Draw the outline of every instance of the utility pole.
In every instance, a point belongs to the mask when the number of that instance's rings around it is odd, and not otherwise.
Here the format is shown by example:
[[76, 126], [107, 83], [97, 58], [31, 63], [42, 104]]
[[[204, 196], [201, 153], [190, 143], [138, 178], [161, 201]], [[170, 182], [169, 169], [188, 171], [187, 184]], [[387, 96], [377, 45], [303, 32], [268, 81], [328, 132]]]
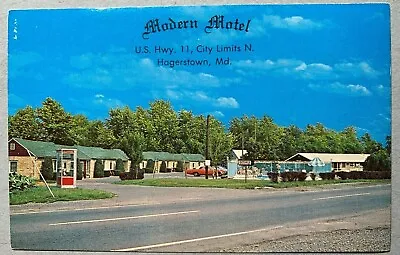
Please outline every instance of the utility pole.
[[[242, 130], [242, 151], [241, 160], [244, 160], [244, 133]], [[247, 181], [247, 166], [244, 166], [245, 170], [245, 184]]]
[[[206, 162], [209, 158], [209, 154], [208, 156], [209, 153], [208, 151], [209, 143], [209, 123], [210, 115], [207, 115], [206, 126], [206, 145], [205, 152]], [[205, 179], [208, 179], [208, 164], [206, 164], [205, 169]]]

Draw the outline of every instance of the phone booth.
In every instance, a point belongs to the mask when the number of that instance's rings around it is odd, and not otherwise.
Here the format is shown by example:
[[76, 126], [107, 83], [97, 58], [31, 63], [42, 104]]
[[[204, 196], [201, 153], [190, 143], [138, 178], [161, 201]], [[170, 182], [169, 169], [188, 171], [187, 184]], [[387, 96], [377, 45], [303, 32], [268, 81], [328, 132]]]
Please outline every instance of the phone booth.
[[57, 186], [63, 188], [76, 188], [77, 172], [77, 149], [58, 149], [57, 152], [57, 158], [56, 165], [57, 173], [56, 171], [57, 181]]

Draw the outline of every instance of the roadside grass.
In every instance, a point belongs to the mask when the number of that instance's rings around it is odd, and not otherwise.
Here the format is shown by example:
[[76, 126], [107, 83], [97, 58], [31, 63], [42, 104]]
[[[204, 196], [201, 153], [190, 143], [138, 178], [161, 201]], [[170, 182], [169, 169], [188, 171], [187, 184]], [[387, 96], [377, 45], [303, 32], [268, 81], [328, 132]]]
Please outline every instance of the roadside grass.
[[318, 186], [341, 183], [360, 183], [360, 182], [369, 184], [390, 183], [390, 180], [332, 180], [310, 181], [302, 181], [284, 182], [276, 183], [266, 180], [248, 180], [245, 183], [244, 180], [234, 179], [189, 179], [167, 178], [164, 179], [161, 178], [157, 179], [151, 179], [131, 180], [117, 181], [112, 184], [127, 185], [156, 186], [159, 187], [199, 187], [218, 188], [241, 189], [251, 189], [267, 187], [276, 188], [306, 187], [313, 186]]
[[74, 188], [76, 189], [64, 189], [56, 187], [50, 187], [55, 197], [54, 199], [48, 190], [45, 186], [40, 186], [21, 191], [16, 191], [9, 193], [10, 205], [14, 205], [30, 203], [50, 203], [58, 201], [65, 201], [88, 200], [95, 200], [99, 199], [112, 198], [115, 194], [106, 191], [90, 189]]

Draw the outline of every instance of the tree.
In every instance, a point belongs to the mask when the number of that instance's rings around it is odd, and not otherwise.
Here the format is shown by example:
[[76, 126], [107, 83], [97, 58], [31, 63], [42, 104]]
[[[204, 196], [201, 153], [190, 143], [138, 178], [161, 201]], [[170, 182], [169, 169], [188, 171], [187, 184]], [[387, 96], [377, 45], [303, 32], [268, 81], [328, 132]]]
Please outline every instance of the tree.
[[369, 154], [371, 154], [378, 151], [382, 149], [382, 145], [374, 140], [372, 138], [369, 133], [365, 133], [360, 139], [361, 145], [362, 143], [364, 153]]
[[226, 161], [226, 157], [230, 154], [233, 142], [232, 136], [224, 131], [224, 127], [221, 122], [211, 116], [210, 120], [209, 131], [209, 152], [210, 158], [214, 165], [220, 165]]
[[40, 124], [35, 111], [30, 105], [26, 107], [17, 111], [14, 116], [9, 116], [8, 129], [8, 134], [9, 138], [21, 138], [31, 140], [39, 140], [43, 137], [43, 133], [40, 127]]
[[360, 141], [358, 140], [355, 128], [350, 126], [351, 127], [347, 127], [340, 133], [342, 138], [343, 149], [343, 153], [355, 153], [355, 154], [364, 152], [363, 151], [363, 147]]
[[95, 161], [94, 172], [94, 178], [100, 178], [104, 177], [104, 165], [102, 161], [103, 160], [98, 159]]
[[108, 149], [111, 148], [115, 148], [117, 143], [117, 139], [113, 136], [112, 131], [105, 127], [105, 124], [101, 121], [97, 120], [89, 123], [88, 132], [87, 146], [91, 146], [104, 148]]
[[178, 139], [179, 124], [176, 112], [173, 110], [170, 102], [162, 100], [157, 100], [154, 102], [150, 103], [149, 113], [149, 117], [151, 121], [151, 125], [153, 128], [153, 132], [154, 137], [152, 143], [151, 149], [158, 151], [162, 151], [166, 152], [175, 153], [180, 149], [176, 147], [176, 142]]
[[281, 157], [285, 159], [286, 159], [295, 154], [303, 151], [299, 142], [302, 138], [303, 134], [300, 128], [297, 127], [293, 125], [286, 127], [283, 129], [285, 139], [284, 140], [281, 144], [280, 153], [281, 151]]
[[105, 125], [111, 132], [114, 137], [118, 140], [122, 139], [124, 136], [131, 132], [135, 130], [135, 118], [134, 113], [128, 106], [124, 106], [126, 107], [111, 109], [109, 112], [109, 116], [106, 120]]
[[41, 166], [41, 173], [42, 175], [45, 180], [52, 180], [54, 179], [53, 172], [53, 161], [51, 157], [45, 157]]
[[74, 141], [74, 145], [91, 146], [91, 143], [89, 134], [89, 130], [91, 122], [87, 119], [87, 117], [81, 114], [77, 114], [77, 115], [72, 116], [72, 122], [73, 124], [70, 130], [70, 133]]
[[371, 154], [367, 159], [364, 165], [364, 170], [369, 171], [391, 171], [391, 166], [390, 157], [386, 150], [382, 149], [378, 151]]
[[130, 159], [131, 161], [131, 165], [130, 170], [131, 172], [139, 168], [139, 164], [142, 162], [143, 158], [143, 150], [145, 138], [140, 134], [136, 133], [130, 133], [125, 135], [126, 136], [121, 139], [119, 146], [119, 148], [123, 150]]
[[46, 141], [53, 142], [57, 144], [72, 145], [74, 144], [74, 140], [71, 134], [71, 131], [74, 127], [71, 114], [65, 112], [60, 103], [59, 103], [51, 98], [46, 98], [41, 107], [36, 110], [37, 116], [39, 120], [39, 127], [44, 131], [43, 138]]
[[183, 153], [204, 154], [205, 150], [205, 137], [206, 123], [206, 119], [203, 115], [198, 116], [194, 116], [191, 111], [182, 110], [178, 112], [178, 123], [179, 128], [178, 133], [178, 137], [175, 142], [176, 146], [176, 151], [179, 153]]

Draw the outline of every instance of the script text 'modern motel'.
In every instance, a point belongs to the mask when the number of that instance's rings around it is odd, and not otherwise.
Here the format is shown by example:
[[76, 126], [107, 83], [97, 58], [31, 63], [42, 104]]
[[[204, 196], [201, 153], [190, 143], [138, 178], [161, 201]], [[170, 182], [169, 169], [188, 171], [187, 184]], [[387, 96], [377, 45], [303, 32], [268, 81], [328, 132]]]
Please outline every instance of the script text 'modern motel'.
[[[142, 39], [149, 39], [151, 33], [164, 32], [179, 29], [199, 29], [199, 24], [198, 20], [179, 20], [177, 21], [171, 18], [168, 18], [168, 21], [162, 23], [158, 18], [149, 20], [145, 25], [144, 30], [142, 34]], [[237, 30], [238, 31], [249, 32], [249, 28], [251, 20], [247, 20], [246, 22], [242, 22], [238, 19], [230, 20], [226, 19], [223, 15], [215, 15], [209, 19], [206, 26], [204, 26], [204, 33], [211, 33], [215, 29]]]

